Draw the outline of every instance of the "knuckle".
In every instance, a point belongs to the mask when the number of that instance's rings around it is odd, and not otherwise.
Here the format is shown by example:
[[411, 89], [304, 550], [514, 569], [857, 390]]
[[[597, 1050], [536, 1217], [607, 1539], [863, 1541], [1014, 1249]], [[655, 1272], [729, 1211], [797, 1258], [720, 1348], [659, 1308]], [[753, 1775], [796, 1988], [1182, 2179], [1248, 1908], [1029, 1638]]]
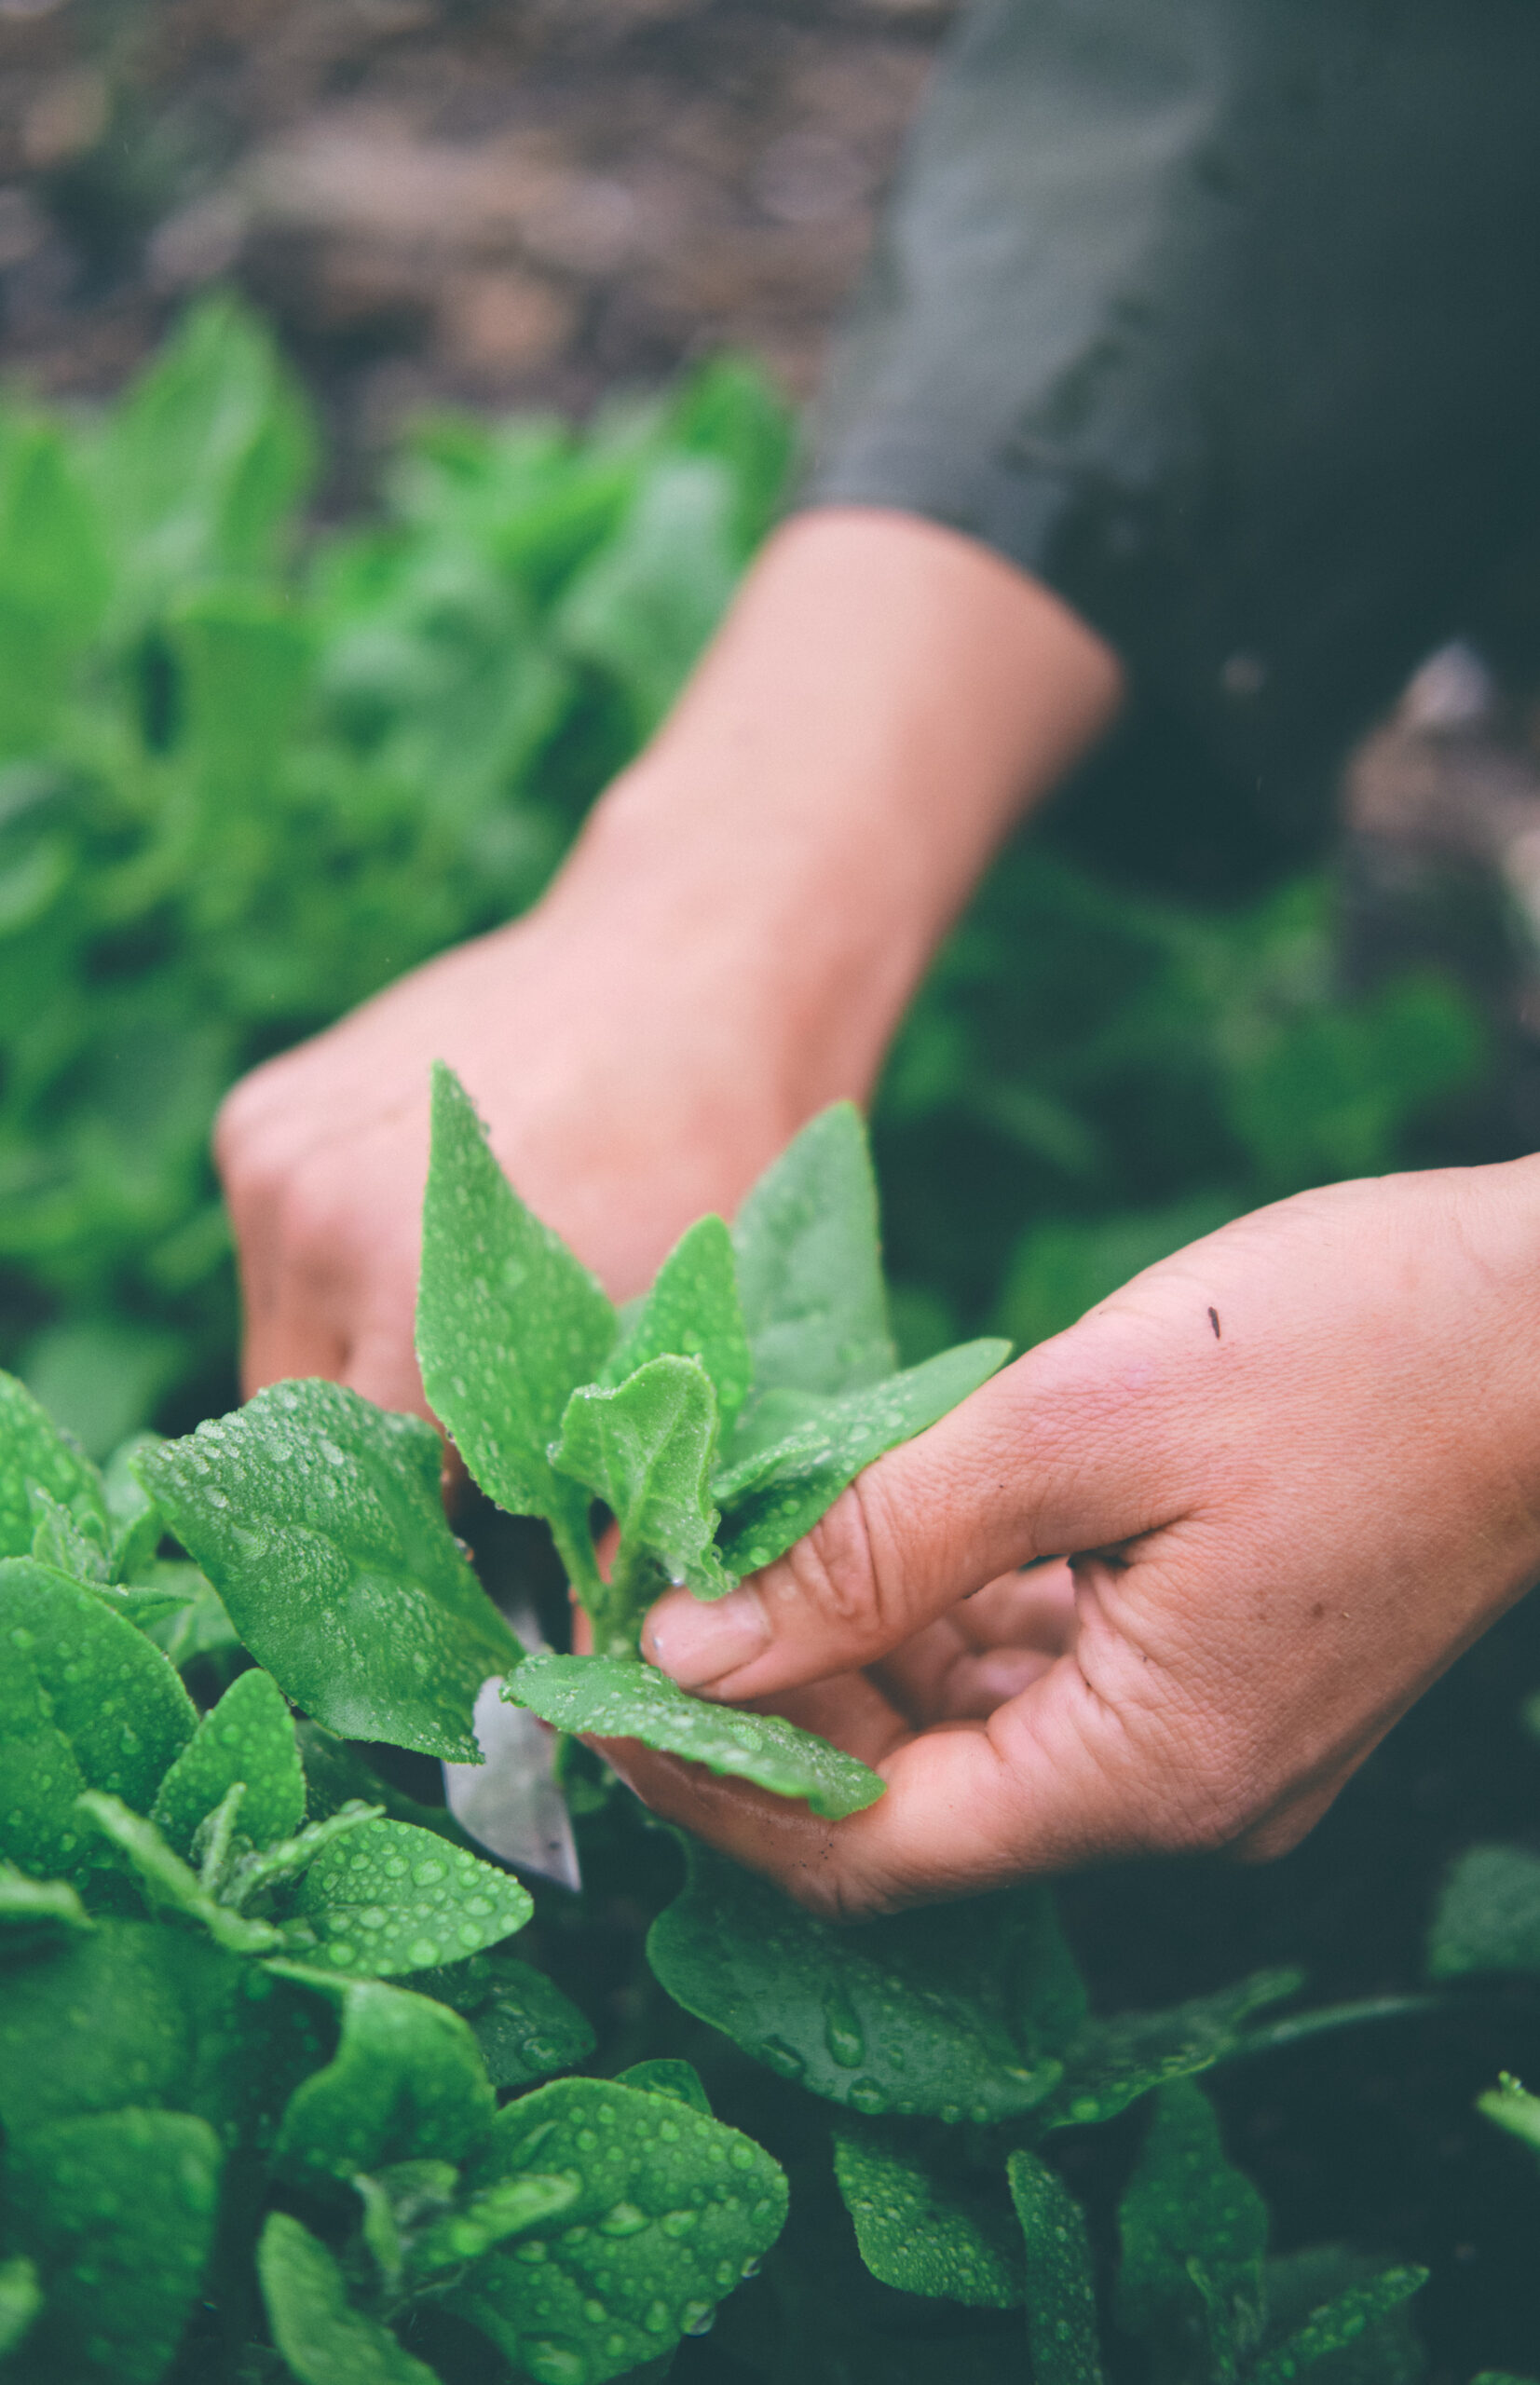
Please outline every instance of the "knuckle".
[[841, 1632], [881, 1635], [888, 1619], [891, 1601], [874, 1545], [866, 1507], [858, 1484], [852, 1484], [783, 1560], [785, 1591]]

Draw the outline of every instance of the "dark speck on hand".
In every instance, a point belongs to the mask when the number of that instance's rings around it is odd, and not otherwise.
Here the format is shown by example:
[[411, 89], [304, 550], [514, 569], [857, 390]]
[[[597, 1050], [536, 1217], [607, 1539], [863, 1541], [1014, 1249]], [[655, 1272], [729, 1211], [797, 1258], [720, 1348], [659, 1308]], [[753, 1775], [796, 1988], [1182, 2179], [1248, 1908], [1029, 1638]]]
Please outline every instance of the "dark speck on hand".
[[1221, 1339], [1220, 1322], [1217, 1310], [1211, 1306], [1207, 1309], [1207, 1315], [1216, 1340]]

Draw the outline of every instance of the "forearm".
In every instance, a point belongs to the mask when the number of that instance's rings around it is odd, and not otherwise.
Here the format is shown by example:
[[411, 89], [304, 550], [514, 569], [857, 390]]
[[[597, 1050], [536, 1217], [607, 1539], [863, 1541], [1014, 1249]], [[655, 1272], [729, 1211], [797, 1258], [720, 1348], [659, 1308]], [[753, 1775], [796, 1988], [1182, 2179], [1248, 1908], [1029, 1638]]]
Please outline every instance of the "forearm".
[[770, 540], [681, 702], [652, 744], [602, 801], [538, 919], [542, 934], [588, 943], [610, 921], [608, 971], [666, 974], [674, 1002], [719, 1004], [722, 1018], [749, 1022], [798, 1071], [797, 1108], [868, 1090], [892, 1031], [930, 957], [1002, 838], [1100, 734], [1116, 707], [1121, 675], [1112, 652], [1053, 595], [973, 541], [909, 515], [833, 508], [795, 518]]

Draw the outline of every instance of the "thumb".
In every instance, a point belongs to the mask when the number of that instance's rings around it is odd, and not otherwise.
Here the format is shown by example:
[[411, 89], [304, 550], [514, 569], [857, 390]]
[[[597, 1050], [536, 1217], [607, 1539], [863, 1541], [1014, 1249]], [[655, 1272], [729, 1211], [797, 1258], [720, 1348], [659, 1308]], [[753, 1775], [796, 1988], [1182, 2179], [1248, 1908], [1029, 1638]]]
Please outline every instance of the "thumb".
[[1143, 1318], [1102, 1312], [1016, 1361], [925, 1433], [869, 1465], [795, 1547], [723, 1599], [708, 1603], [674, 1590], [654, 1605], [643, 1631], [643, 1653], [683, 1686], [738, 1702], [865, 1667], [1000, 1574], [1039, 1557], [1113, 1545], [1174, 1519], [1160, 1501], [1169, 1465], [1162, 1366]]

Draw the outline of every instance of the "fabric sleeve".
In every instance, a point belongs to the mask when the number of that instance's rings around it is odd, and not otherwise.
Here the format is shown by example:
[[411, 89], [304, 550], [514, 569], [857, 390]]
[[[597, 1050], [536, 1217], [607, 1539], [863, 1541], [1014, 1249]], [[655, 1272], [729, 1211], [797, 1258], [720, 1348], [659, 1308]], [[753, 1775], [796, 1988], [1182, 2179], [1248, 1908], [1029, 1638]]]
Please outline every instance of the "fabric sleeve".
[[1179, 716], [1223, 764], [1288, 803], [1431, 646], [1458, 627], [1472, 590], [1536, 521], [1540, 406], [1540, 10], [1529, 0], [975, 0], [944, 61], [893, 193], [871, 266], [815, 410], [804, 504], [859, 502], [913, 510], [973, 535], [1051, 583], [1121, 649], [1144, 696]]

